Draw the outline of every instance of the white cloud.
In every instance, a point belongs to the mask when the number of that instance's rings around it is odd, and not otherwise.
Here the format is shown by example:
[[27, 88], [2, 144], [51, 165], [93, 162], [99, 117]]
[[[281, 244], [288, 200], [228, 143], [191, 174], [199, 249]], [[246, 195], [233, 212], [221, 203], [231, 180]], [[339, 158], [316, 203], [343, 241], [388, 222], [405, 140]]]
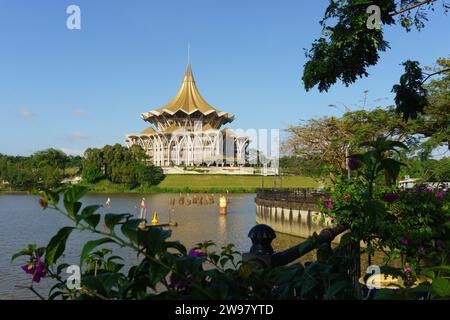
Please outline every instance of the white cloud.
[[72, 112], [75, 116], [80, 117], [84, 117], [88, 114], [85, 111], [79, 108], [75, 108], [75, 110], [74, 108]]
[[89, 137], [85, 134], [77, 131], [75, 132], [71, 132], [73, 133], [69, 134], [68, 138], [71, 140], [87, 140]]
[[34, 117], [35, 115], [31, 110], [25, 107], [19, 109], [19, 113], [22, 117], [26, 119], [30, 119]]

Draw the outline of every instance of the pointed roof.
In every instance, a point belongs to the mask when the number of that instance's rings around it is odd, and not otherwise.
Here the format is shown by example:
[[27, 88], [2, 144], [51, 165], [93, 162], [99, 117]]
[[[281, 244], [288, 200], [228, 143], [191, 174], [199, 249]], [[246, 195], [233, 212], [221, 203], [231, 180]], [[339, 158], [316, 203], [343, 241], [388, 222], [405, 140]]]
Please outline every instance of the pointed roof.
[[202, 113], [204, 115], [208, 115], [215, 112], [217, 116], [226, 118], [230, 122], [234, 120], [234, 116], [226, 112], [223, 112], [213, 107], [202, 97], [197, 88], [190, 64], [188, 64], [181, 87], [173, 100], [163, 107], [143, 114], [143, 119], [147, 120], [155, 116], [159, 116], [165, 113], [171, 115], [173, 115], [180, 111], [188, 115], [192, 114], [197, 111]]

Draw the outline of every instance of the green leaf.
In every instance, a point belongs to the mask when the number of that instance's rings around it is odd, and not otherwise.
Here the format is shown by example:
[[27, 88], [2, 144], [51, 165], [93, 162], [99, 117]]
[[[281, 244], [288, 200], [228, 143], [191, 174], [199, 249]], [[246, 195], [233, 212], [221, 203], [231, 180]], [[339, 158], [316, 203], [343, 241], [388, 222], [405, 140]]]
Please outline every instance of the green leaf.
[[450, 284], [448, 280], [444, 278], [439, 277], [439, 278], [434, 279], [432, 283], [432, 288], [433, 292], [437, 294], [439, 297], [444, 298], [449, 297], [450, 295]]
[[118, 224], [123, 223], [123, 222], [133, 216], [130, 214], [106, 214], [105, 217], [105, 224], [109, 230], [113, 231], [115, 226]]
[[63, 254], [65, 250], [67, 240], [71, 233], [75, 228], [71, 227], [65, 227], [60, 229], [56, 235], [52, 238], [47, 246], [45, 254], [45, 259], [47, 266], [53, 265]]
[[380, 289], [375, 292], [375, 296], [374, 299], [377, 300], [393, 300], [397, 299], [398, 290], [388, 289]]
[[[138, 240], [139, 244], [143, 244], [147, 248], [151, 249], [154, 252], [160, 252], [172, 245], [165, 241], [171, 236], [171, 231], [159, 229], [160, 228], [149, 228], [146, 230], [138, 230]], [[173, 248], [177, 246], [176, 244], [173, 244]], [[180, 247], [181, 251], [183, 249]]]
[[142, 221], [143, 220], [137, 219], [131, 219], [122, 225], [121, 230], [124, 235], [125, 236], [133, 242], [138, 244], [138, 227]]
[[101, 215], [99, 214], [93, 214], [84, 219], [89, 225], [95, 229], [98, 225], [101, 219]]
[[64, 194], [64, 206], [69, 214], [70, 216], [75, 217], [81, 208], [82, 204], [78, 201], [85, 195], [86, 195], [89, 190], [87, 187], [84, 187], [75, 185], [69, 187]]
[[29, 247], [28, 249], [21, 250], [21, 251], [17, 253], [12, 256], [11, 261], [13, 261], [17, 259], [18, 257], [25, 256], [30, 256], [34, 253], [33, 252]]
[[449, 274], [450, 274], [450, 266], [444, 265], [443, 266], [439, 266], [431, 267], [424, 269], [424, 272], [434, 271], [435, 272], [443, 272]]
[[104, 244], [109, 243], [117, 243], [116, 241], [110, 238], [101, 238], [101, 239], [90, 241], [85, 244], [82, 250], [82, 252], [80, 258], [80, 266], [82, 266], [85, 260], [94, 249]]
[[81, 214], [82, 218], [87, 217], [93, 214], [99, 209], [103, 206], [97, 205], [86, 206], [82, 211]]

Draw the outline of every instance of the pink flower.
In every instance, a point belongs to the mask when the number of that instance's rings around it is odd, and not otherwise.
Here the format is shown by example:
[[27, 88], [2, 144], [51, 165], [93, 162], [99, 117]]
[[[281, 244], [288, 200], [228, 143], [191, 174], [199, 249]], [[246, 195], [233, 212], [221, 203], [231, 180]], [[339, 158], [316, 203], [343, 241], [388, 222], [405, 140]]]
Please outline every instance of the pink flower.
[[404, 266], [404, 271], [408, 272], [412, 272], [413, 271], [413, 267], [411, 266], [406, 266], [405, 268]]
[[424, 246], [420, 246], [418, 251], [420, 252], [418, 253], [425, 254], [426, 252], [426, 250]]
[[438, 199], [439, 198], [442, 199], [444, 197], [444, 193], [442, 191], [438, 191], [436, 195]]

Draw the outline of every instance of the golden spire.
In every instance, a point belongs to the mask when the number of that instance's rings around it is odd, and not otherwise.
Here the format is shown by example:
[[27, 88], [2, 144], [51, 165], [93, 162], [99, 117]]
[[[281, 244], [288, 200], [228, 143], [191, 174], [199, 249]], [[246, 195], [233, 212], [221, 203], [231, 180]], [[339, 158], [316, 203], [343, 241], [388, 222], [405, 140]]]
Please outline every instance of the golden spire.
[[196, 85], [190, 63], [187, 66], [182, 84], [175, 98], [165, 106], [156, 110], [143, 114], [144, 121], [154, 117], [161, 115], [164, 113], [171, 115], [181, 111], [188, 115], [198, 112], [202, 113], [204, 115], [208, 115], [215, 112], [220, 117], [224, 117], [227, 123], [234, 120], [234, 116], [228, 113], [220, 111], [209, 104], [200, 94]]

